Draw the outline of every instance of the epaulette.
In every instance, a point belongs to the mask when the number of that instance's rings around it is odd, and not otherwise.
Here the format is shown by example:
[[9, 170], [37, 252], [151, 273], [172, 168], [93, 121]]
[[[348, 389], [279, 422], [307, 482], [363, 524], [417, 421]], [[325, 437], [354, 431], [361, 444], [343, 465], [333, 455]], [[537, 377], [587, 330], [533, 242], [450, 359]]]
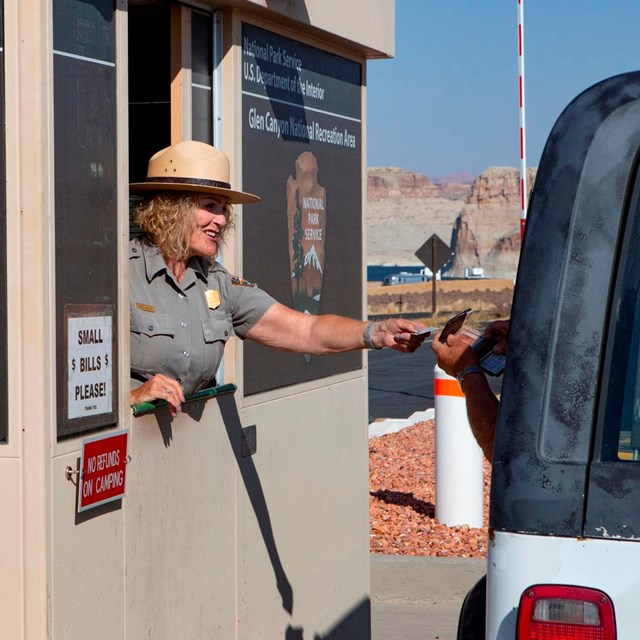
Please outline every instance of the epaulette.
[[250, 287], [254, 287], [256, 283], [253, 283], [245, 279], [238, 276], [232, 275], [231, 277], [231, 281], [232, 285]]
[[129, 249], [129, 259], [142, 257], [143, 250], [140, 244], [135, 242], [130, 242]]

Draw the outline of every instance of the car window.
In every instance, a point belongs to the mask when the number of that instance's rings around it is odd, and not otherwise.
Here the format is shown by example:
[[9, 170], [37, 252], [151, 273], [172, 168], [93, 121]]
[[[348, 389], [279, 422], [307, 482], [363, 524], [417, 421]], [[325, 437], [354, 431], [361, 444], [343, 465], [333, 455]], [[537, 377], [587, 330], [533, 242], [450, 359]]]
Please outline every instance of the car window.
[[638, 179], [630, 203], [618, 263], [614, 293], [612, 298], [604, 373], [602, 378], [605, 389], [605, 404], [601, 456], [602, 460], [624, 460], [640, 462], [640, 254], [637, 241], [640, 236], [640, 203]]

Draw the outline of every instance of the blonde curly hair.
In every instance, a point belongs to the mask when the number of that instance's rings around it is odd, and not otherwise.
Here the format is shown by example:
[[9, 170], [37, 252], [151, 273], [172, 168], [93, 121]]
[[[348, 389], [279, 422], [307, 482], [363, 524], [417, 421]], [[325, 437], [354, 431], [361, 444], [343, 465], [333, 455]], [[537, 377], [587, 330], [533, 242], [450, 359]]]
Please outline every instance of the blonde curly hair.
[[[203, 194], [183, 192], [160, 192], [143, 201], [135, 210], [133, 220], [147, 235], [146, 239], [149, 243], [157, 246], [165, 258], [176, 260], [187, 260], [190, 256], [189, 240], [192, 232], [195, 228], [196, 213], [199, 207], [200, 199]], [[225, 241], [228, 231], [233, 228], [232, 206], [226, 202], [224, 206], [224, 211], [227, 222], [220, 235], [221, 242]]]

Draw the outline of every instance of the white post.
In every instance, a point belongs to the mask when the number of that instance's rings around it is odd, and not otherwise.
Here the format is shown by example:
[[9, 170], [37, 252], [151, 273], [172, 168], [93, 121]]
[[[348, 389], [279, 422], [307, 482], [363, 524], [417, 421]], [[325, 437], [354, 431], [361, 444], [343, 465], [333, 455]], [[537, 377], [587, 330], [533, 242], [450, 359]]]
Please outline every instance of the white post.
[[521, 227], [521, 240], [524, 234], [527, 210], [528, 191], [527, 178], [526, 143], [525, 98], [525, 76], [524, 53], [524, 0], [517, 0], [518, 6], [518, 60], [519, 94], [520, 154], [520, 180], [521, 202], [521, 213], [520, 217]]
[[476, 528], [483, 527], [483, 454], [472, 433], [467, 417], [465, 397], [456, 379], [448, 375], [436, 365], [434, 371], [435, 445], [436, 493], [435, 515], [438, 520], [448, 526], [466, 525]]

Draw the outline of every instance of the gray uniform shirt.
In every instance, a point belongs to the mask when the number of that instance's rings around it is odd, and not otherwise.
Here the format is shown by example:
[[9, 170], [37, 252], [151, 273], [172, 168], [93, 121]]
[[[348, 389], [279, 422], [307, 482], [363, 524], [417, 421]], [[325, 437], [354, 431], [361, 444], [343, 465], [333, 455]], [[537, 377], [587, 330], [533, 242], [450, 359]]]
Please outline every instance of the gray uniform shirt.
[[181, 283], [177, 282], [168, 268], [158, 248], [145, 243], [139, 238], [130, 241], [130, 334], [132, 389], [159, 372], [180, 381], [187, 396], [202, 388], [214, 377], [220, 363], [227, 340], [234, 334], [242, 338], [276, 301], [261, 289], [229, 274], [218, 262], [211, 264], [198, 258], [191, 260]]

